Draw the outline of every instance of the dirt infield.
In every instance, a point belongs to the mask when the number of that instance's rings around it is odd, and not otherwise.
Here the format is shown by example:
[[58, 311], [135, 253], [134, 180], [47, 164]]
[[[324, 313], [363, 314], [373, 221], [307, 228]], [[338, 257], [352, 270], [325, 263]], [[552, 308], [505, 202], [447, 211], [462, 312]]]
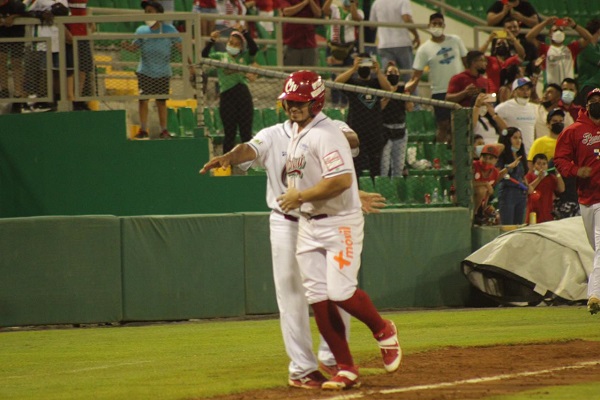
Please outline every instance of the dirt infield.
[[[327, 399], [345, 395], [353, 395], [361, 399], [404, 399], [435, 400], [481, 399], [489, 396], [517, 392], [550, 386], [600, 381], [600, 342], [578, 340], [574, 341], [539, 344], [485, 347], [457, 348], [452, 347], [433, 351], [406, 355], [399, 371], [393, 374], [362, 376], [363, 385], [360, 389], [340, 392], [286, 388], [282, 382], [282, 388], [247, 392], [235, 395], [214, 397], [219, 400], [298, 399]], [[363, 367], [380, 368], [380, 359], [373, 359]], [[386, 390], [397, 390], [403, 388], [404, 392], [385, 393]], [[488, 378], [477, 382], [475, 378]]]

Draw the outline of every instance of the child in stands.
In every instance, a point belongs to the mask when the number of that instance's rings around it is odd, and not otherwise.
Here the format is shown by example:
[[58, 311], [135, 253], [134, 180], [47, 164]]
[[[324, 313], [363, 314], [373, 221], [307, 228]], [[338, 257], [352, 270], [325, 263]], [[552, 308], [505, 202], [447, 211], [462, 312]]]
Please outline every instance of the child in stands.
[[529, 188], [528, 192], [527, 215], [527, 222], [532, 223], [529, 219], [532, 212], [536, 212], [536, 219], [538, 223], [554, 220], [552, 213], [554, 196], [565, 191], [565, 185], [561, 176], [558, 172], [554, 175], [548, 172], [548, 159], [545, 154], [539, 153], [534, 156], [532, 161], [533, 165], [533, 169], [525, 177], [527, 183]]

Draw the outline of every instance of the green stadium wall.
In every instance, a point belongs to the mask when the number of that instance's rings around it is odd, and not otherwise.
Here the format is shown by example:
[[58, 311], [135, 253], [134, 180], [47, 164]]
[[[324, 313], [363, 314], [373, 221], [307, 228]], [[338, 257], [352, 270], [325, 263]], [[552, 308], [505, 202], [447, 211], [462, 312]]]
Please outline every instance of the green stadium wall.
[[[128, 141], [125, 137], [125, 113], [118, 111], [0, 116], [0, 244], [0, 326], [175, 320], [242, 316], [277, 313], [271, 267], [268, 213], [264, 204], [265, 176], [215, 178], [198, 175], [197, 171], [208, 158], [207, 138], [143, 141]], [[390, 210], [366, 216], [366, 234], [359, 284], [370, 293], [377, 307], [384, 309], [461, 306], [468, 305], [471, 288], [460, 272], [460, 263], [471, 251], [471, 232], [468, 208]]]

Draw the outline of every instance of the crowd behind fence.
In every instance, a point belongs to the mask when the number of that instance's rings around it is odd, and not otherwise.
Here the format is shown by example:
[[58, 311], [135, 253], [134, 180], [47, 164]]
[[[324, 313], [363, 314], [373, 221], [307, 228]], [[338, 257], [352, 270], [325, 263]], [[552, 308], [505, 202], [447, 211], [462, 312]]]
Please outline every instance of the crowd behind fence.
[[[192, 136], [199, 131], [210, 138], [211, 154], [223, 152], [224, 126], [219, 104], [223, 99], [217, 74], [219, 69], [232, 73], [257, 75], [257, 79], [250, 81], [247, 85], [252, 96], [251, 117], [247, 122], [253, 135], [263, 128], [285, 120], [286, 116], [276, 99], [281, 92], [284, 79], [290, 71], [306, 67], [282, 66], [281, 25], [288, 19], [248, 16], [220, 17], [242, 19], [248, 22], [269, 21], [275, 24], [275, 39], [255, 39], [260, 49], [257, 59], [265, 61], [263, 65], [244, 67], [199, 57], [208, 39], [200, 35], [200, 15], [188, 13], [146, 14], [139, 12], [127, 12], [104, 9], [97, 15], [82, 17], [58, 17], [53, 21], [58, 30], [58, 48], [56, 53], [37, 51], [40, 43], [50, 48], [49, 38], [39, 38], [31, 35], [39, 20], [22, 18], [16, 21], [29, 27], [23, 39], [0, 39], [2, 43], [23, 47], [23, 59], [9, 60], [7, 94], [0, 97], [0, 103], [20, 104], [29, 112], [52, 109], [65, 112], [76, 108], [77, 102], [88, 102], [96, 109], [124, 109], [128, 111], [128, 135], [133, 138], [140, 130], [138, 102], [157, 98], [154, 88], [144, 88], [141, 93], [137, 73], [141, 54], [139, 49], [129, 45], [144, 40], [157, 42], [156, 36], [135, 33], [136, 28], [149, 19], [161, 21], [178, 21], [179, 31], [162, 33], [160, 39], [181, 44], [180, 49], [173, 49], [167, 62], [170, 73], [167, 106], [167, 128], [173, 136]], [[461, 107], [453, 103], [334, 82], [333, 78], [348, 67], [331, 67], [322, 61], [311, 68], [323, 76], [329, 89], [324, 113], [336, 120], [344, 121], [348, 119], [349, 108], [332, 103], [332, 94], [357, 97], [361, 100], [375, 98], [414, 103], [417, 109], [406, 113], [403, 153], [406, 167], [392, 173], [390, 169], [394, 161], [385, 157], [398, 157], [389, 149], [383, 149], [394, 140], [374, 126], [370, 132], [362, 133], [359, 159], [356, 163], [359, 184], [363, 190], [381, 192], [393, 207], [448, 206], [456, 204], [455, 174], [451, 144], [436, 143], [436, 122], [431, 109], [433, 105], [455, 109]], [[365, 50], [364, 30], [376, 24], [371, 22], [333, 21], [294, 18], [294, 22], [326, 25], [333, 23], [359, 26], [359, 51]], [[66, 42], [65, 23], [84, 23], [95, 27], [84, 36], [73, 37], [72, 47]], [[424, 28], [426, 25], [386, 24], [390, 26]], [[355, 124], [366, 126], [373, 124], [370, 120], [361, 121], [354, 117]], [[316, 51], [325, 55], [325, 43], [319, 43]], [[150, 138], [156, 137], [159, 131], [150, 128]], [[150, 125], [157, 124], [151, 111]], [[45, 68], [54, 61], [56, 68]], [[21, 65], [23, 78], [18, 78]], [[86, 57], [86, 48], [91, 53]]]

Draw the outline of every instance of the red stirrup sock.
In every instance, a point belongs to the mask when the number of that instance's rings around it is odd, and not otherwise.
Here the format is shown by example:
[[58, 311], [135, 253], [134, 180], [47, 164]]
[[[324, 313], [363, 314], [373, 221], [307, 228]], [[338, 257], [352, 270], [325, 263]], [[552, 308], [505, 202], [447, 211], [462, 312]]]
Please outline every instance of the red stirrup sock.
[[339, 367], [344, 366], [351, 367], [354, 365], [352, 356], [345, 335], [345, 327], [336, 305], [332, 302], [327, 300], [321, 302], [315, 303], [311, 305], [318, 328], [321, 334], [329, 346], [331, 351], [335, 358]]
[[334, 302], [340, 307], [369, 327], [373, 334], [376, 334], [382, 331], [386, 326], [385, 320], [383, 320], [373, 304], [369, 296], [365, 292], [360, 289], [356, 289], [355, 293], [347, 300]]

